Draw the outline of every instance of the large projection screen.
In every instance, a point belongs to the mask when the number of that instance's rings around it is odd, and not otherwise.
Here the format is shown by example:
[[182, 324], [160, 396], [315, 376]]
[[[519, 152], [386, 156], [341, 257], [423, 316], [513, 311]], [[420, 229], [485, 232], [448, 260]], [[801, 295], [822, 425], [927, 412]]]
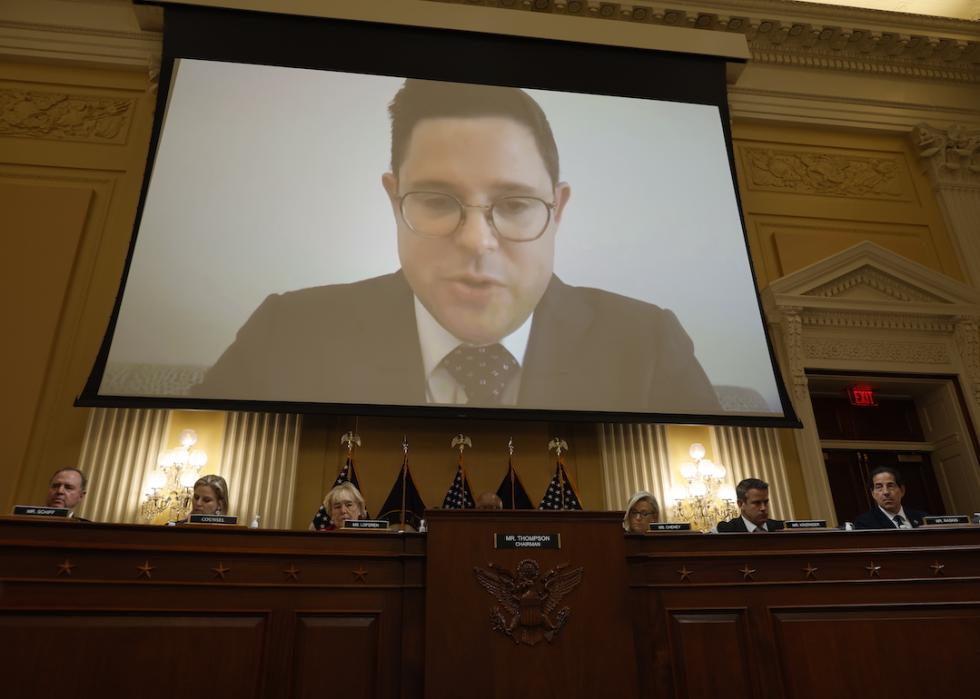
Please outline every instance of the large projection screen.
[[[168, 9], [165, 72], [151, 158], [126, 272], [107, 338], [80, 403], [472, 415], [784, 425], [795, 422], [765, 332], [734, 186], [722, 62], [642, 52], [356, 23], [266, 17], [297, 34], [281, 51], [249, 48], [248, 35], [264, 26], [251, 14]], [[602, 79], [603, 60], [636, 66], [635, 78]], [[551, 54], [567, 66], [558, 80], [542, 66]], [[203, 24], [216, 23], [237, 40], [219, 43]], [[705, 83], [700, 95], [680, 83], [693, 77]], [[539, 63], [515, 69], [525, 55], [537, 56]], [[393, 119], [403, 126], [393, 154]], [[497, 68], [485, 58], [486, 47], [496, 48]]]

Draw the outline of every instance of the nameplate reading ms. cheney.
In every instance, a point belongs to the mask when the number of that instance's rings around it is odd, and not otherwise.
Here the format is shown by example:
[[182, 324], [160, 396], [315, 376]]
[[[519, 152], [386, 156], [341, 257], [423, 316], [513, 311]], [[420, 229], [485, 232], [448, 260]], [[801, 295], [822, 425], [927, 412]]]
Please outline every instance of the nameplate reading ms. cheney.
[[18, 505], [14, 507], [14, 515], [22, 515], [48, 517], [67, 517], [70, 511], [66, 508], [61, 508], [38, 506], [32, 506]]
[[649, 531], [654, 532], [686, 531], [691, 531], [691, 523], [687, 522], [657, 522], [649, 524]]
[[560, 549], [560, 534], [556, 533], [540, 534], [508, 534], [494, 533], [494, 547], [497, 549], [522, 549], [526, 548], [545, 549]]

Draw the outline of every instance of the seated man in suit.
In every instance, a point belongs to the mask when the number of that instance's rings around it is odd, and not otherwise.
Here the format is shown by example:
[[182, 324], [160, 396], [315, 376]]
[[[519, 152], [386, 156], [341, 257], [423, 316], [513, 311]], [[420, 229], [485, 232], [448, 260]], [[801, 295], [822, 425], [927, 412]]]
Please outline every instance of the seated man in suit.
[[[394, 273], [358, 282], [317, 287], [268, 296], [191, 394], [205, 398], [414, 405], [424, 403], [639, 412], [721, 413], [713, 387], [694, 354], [693, 343], [673, 313], [652, 304], [596, 289], [566, 285], [553, 273], [557, 233], [571, 195], [570, 184], [560, 180], [558, 148], [542, 107], [521, 89], [407, 79], [391, 103], [391, 170], [380, 178], [394, 217], [401, 268]], [[596, 231], [597, 244], [613, 244], [610, 231]]]
[[905, 487], [900, 473], [891, 467], [881, 466], [874, 469], [871, 474], [870, 491], [876, 505], [855, 519], [854, 525], [855, 529], [888, 529], [892, 528], [909, 529], [920, 526], [926, 513], [915, 510], [906, 510], [902, 504], [905, 493]]
[[773, 531], [784, 529], [784, 521], [769, 518], [769, 500], [768, 485], [765, 481], [755, 478], [749, 478], [741, 481], [736, 487], [737, 503], [741, 513], [740, 517], [727, 521], [719, 522], [716, 528], [718, 533], [751, 533]]
[[47, 507], [64, 508], [70, 511], [69, 516], [79, 521], [85, 522], [89, 521], [75, 515], [75, 509], [83, 503], [87, 490], [87, 479], [81, 470], [73, 467], [57, 470], [52, 476], [49, 482], [48, 491], [45, 503]]

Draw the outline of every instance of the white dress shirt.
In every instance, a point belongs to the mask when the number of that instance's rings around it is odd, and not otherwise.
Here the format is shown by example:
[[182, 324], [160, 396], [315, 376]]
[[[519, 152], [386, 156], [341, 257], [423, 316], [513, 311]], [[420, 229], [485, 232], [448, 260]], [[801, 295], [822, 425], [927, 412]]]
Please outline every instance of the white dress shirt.
[[748, 532], [753, 533], [757, 529], [761, 529], [768, 532], [767, 522], [760, 527], [759, 527], [752, 522], [743, 515], [742, 519], [746, 526]]
[[[465, 391], [448, 370], [440, 365], [443, 358], [461, 344], [466, 344], [447, 331], [429, 312], [416, 296], [414, 299], [417, 327], [426, 379], [426, 393], [428, 403], [463, 404], [467, 402]], [[519, 394], [521, 375], [533, 317], [533, 312], [522, 325], [512, 333], [499, 341], [514, 357], [521, 366], [508, 383], [501, 401], [502, 405], [515, 405]]]
[[913, 528], [911, 523], [908, 517], [905, 513], [903, 507], [901, 507], [898, 513], [893, 514], [885, 510], [879, 506], [879, 508], [891, 522], [895, 525], [894, 520], [895, 516], [901, 516], [904, 520], [902, 526], [897, 528], [908, 529]]

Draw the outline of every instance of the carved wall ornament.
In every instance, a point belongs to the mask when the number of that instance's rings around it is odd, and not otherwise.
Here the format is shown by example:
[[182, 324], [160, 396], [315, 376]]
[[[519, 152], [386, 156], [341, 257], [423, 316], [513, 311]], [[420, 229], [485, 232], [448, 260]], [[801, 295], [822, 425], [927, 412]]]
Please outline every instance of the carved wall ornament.
[[918, 149], [920, 157], [930, 160], [942, 169], [951, 172], [958, 172], [965, 176], [972, 174], [980, 176], [980, 128], [955, 124], [943, 129], [924, 124], [918, 124], [913, 131], [913, 141]]
[[915, 31], [906, 33], [904, 18], [896, 19], [889, 13], [837, 6], [808, 5], [799, 10], [800, 18], [787, 19], [784, 14], [793, 10], [784, 2], [745, 2], [741, 0], [712, 0], [710, 13], [695, 8], [687, 9], [655, 2], [607, 2], [600, 0], [430, 0], [453, 4], [482, 4], [498, 10], [557, 14], [604, 21], [618, 21], [745, 34], [754, 62], [906, 77], [915, 79], [966, 82], [980, 82], [980, 43], [947, 35], [976, 36], [969, 21], [917, 16]]
[[121, 98], [5, 88], [0, 88], [0, 135], [8, 135], [47, 139], [120, 143], [124, 142], [135, 106], [135, 100]]
[[957, 320], [954, 335], [957, 348], [964, 366], [966, 376], [971, 385], [966, 387], [966, 393], [972, 397], [976, 404], [980, 407], [980, 318], [974, 317], [964, 317]]
[[858, 360], [876, 362], [934, 364], [949, 364], [951, 359], [946, 345], [932, 342], [885, 341], [865, 339], [831, 338], [805, 338], [804, 345], [806, 357], [812, 360]]
[[843, 295], [846, 291], [858, 287], [867, 287], [875, 290], [898, 301], [931, 303], [946, 303], [945, 299], [918, 288], [892, 275], [886, 273], [869, 265], [865, 265], [828, 283], [815, 287], [806, 293], [807, 296], [818, 296], [831, 298]]
[[896, 158], [882, 158], [832, 155], [824, 153], [745, 147], [740, 150], [752, 186], [757, 189], [785, 192], [851, 197], [892, 199], [903, 196], [898, 175], [902, 164]]
[[562, 599], [580, 584], [585, 570], [581, 567], [568, 569], [566, 564], [560, 565], [542, 575], [538, 562], [532, 559], [523, 559], [518, 564], [515, 572], [489, 562], [488, 568], [473, 567], [478, 582], [500, 603], [491, 609], [491, 628], [509, 637], [517, 644], [535, 645], [543, 640], [551, 642], [568, 620], [571, 612], [569, 607], [557, 607]]

